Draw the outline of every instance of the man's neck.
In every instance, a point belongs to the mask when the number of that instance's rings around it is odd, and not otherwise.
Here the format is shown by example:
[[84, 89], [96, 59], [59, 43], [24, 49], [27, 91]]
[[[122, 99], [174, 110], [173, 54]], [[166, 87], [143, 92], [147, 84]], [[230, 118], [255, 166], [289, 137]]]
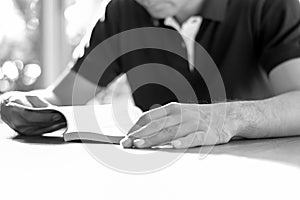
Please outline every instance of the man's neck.
[[197, 15], [202, 6], [204, 1], [207, 1], [205, 0], [190, 0], [190, 2], [178, 12], [179, 13], [175, 16], [174, 17], [181, 26], [187, 19], [188, 19], [192, 16]]

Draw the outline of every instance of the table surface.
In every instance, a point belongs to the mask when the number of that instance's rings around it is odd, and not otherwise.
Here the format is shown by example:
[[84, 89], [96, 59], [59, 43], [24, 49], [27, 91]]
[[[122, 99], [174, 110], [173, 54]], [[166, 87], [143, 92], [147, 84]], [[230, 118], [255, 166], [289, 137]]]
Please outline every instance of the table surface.
[[[299, 199], [300, 161], [300, 137], [273, 139], [237, 141], [224, 145], [215, 146], [206, 158], [199, 159], [199, 148], [191, 149], [185, 152], [181, 158], [166, 168], [152, 173], [137, 175], [118, 172], [98, 162], [86, 149], [81, 143], [64, 143], [63, 138], [58, 135], [52, 135], [36, 138], [31, 138], [18, 136], [4, 124], [0, 124], [0, 199], [60, 199], [64, 198], [71, 199], [185, 199], [190, 198], [221, 199], [268, 199], [272, 198], [279, 199]], [[158, 158], [168, 155], [182, 155], [183, 152], [176, 150], [125, 150], [133, 153], [137, 152], [141, 154], [155, 152]], [[103, 144], [95, 144], [100, 146], [105, 150], [111, 148], [111, 145]]]

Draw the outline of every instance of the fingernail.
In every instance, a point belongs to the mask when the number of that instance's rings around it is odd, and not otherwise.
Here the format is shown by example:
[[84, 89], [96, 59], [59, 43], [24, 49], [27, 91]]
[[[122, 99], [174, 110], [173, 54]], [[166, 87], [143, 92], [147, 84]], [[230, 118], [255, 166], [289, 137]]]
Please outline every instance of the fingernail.
[[125, 140], [124, 138], [121, 142], [121, 145], [125, 148], [131, 147], [132, 146], [132, 142], [131, 139], [127, 138]]
[[180, 148], [182, 144], [181, 141], [177, 140], [176, 141], [172, 141], [171, 144], [173, 147], [174, 148]]
[[54, 115], [52, 118], [53, 121], [57, 121], [61, 119], [61, 116], [59, 115]]
[[142, 147], [145, 143], [145, 140], [141, 139], [136, 139], [138, 140], [134, 140], [134, 145], [138, 147]]

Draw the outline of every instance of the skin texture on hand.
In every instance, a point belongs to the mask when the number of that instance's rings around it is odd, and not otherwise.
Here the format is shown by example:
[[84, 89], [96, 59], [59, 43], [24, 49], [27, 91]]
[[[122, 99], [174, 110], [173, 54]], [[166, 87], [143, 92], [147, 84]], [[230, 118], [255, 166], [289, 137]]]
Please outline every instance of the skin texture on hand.
[[64, 117], [60, 113], [55, 111], [51, 109], [45, 109], [51, 106], [50, 104], [36, 96], [27, 96], [28, 93], [14, 92], [9, 95], [7, 94], [5, 99], [1, 103], [1, 117], [4, 122], [19, 134], [29, 136], [36, 136], [55, 131], [65, 127], [66, 125], [66, 121]]
[[138, 121], [133, 128], [129, 131], [128, 136], [121, 144], [126, 148], [134, 147], [139, 148], [148, 148], [165, 144], [170, 144], [175, 148], [187, 148], [205, 145], [211, 145], [227, 143], [235, 136], [239, 125], [239, 118], [232, 110], [230, 104], [211, 104], [207, 105], [193, 104], [186, 104], [172, 103], [167, 105], [150, 111], [144, 114]]

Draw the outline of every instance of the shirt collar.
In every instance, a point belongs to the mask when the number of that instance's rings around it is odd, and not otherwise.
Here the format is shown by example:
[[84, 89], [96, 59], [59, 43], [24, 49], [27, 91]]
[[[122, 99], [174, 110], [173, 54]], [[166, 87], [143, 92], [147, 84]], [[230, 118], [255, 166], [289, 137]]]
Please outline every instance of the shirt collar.
[[227, 8], [228, 0], [205, 0], [202, 7], [199, 12], [198, 15], [199, 15], [205, 19], [209, 19], [215, 21], [223, 21], [223, 20], [225, 17], [226, 12]]

